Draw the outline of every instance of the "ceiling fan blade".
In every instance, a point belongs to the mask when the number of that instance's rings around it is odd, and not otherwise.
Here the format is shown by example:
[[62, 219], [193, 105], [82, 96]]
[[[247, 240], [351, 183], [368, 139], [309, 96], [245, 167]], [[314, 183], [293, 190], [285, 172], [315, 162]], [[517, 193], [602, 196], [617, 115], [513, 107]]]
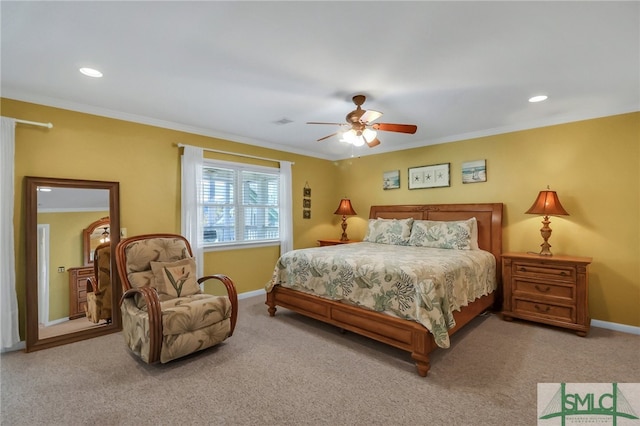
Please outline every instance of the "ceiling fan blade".
[[365, 123], [370, 123], [383, 115], [382, 113], [374, 110], [366, 110], [362, 115], [359, 120]]
[[317, 142], [322, 141], [329, 138], [337, 135], [339, 133], [337, 132], [332, 134], [331, 134], [327, 136], [321, 138], [316, 141], [319, 141]]
[[367, 145], [371, 148], [372, 148], [380, 144], [381, 143], [379, 139], [378, 138], [374, 138], [371, 142], [367, 142]]
[[381, 123], [376, 123], [372, 125], [373, 129], [377, 130], [395, 132], [413, 134], [418, 130], [416, 125], [403, 124]]
[[341, 126], [345, 124], [346, 123], [338, 123], [320, 122], [308, 122], [305, 124], [314, 124], [331, 125], [337, 125]]

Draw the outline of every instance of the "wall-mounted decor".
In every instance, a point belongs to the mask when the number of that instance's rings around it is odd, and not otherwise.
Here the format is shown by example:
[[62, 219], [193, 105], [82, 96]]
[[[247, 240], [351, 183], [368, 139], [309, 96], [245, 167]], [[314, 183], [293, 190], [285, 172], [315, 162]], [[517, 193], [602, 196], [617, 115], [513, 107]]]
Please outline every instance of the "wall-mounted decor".
[[462, 163], [462, 183], [464, 184], [468, 183], [485, 182], [487, 181], [486, 166], [486, 160], [476, 160]]
[[304, 188], [303, 189], [303, 219], [310, 219], [311, 217], [311, 189], [307, 181]]
[[439, 164], [410, 168], [408, 169], [409, 189], [416, 189], [442, 187], [446, 187], [450, 186], [450, 163]]
[[400, 188], [400, 170], [395, 170], [393, 171], [388, 171], [383, 173], [383, 189], [386, 190], [392, 189], [396, 189]]

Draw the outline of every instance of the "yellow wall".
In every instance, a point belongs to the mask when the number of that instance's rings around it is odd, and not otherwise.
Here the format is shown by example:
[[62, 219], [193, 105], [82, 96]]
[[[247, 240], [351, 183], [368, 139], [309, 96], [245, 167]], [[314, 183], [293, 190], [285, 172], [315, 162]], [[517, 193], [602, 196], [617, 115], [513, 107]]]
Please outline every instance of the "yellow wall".
[[[504, 202], [503, 251], [539, 251], [541, 217], [523, 213], [530, 207], [538, 193], [548, 185], [557, 192], [562, 204], [571, 216], [551, 217], [552, 235], [550, 241], [552, 253], [591, 257], [589, 298], [591, 318], [640, 327], [640, 113], [633, 113], [408, 150], [340, 161], [337, 167], [341, 173], [341, 181], [360, 216], [348, 219], [350, 238], [362, 238], [366, 228], [366, 215], [370, 204]], [[443, 188], [407, 190], [407, 168], [411, 167], [450, 162], [451, 186]], [[462, 184], [460, 165], [464, 162], [486, 158], [488, 181], [484, 183]], [[401, 189], [382, 190], [382, 173], [389, 170], [401, 170]]]
[[[121, 226], [127, 229], [127, 236], [158, 232], [180, 232], [180, 154], [179, 143], [295, 162], [292, 168], [294, 219], [294, 248], [314, 246], [317, 239], [325, 237], [336, 221], [333, 212], [342, 196], [332, 191], [338, 181], [332, 165], [329, 161], [176, 131], [1, 98], [2, 115], [28, 120], [54, 123], [54, 129], [49, 129], [20, 125], [16, 127], [15, 186], [16, 286], [21, 317], [21, 334], [24, 338], [25, 300], [25, 244], [23, 182], [24, 176], [31, 176], [114, 181], [120, 182], [120, 204]], [[269, 279], [279, 253], [277, 246], [242, 250], [218, 251], [205, 254], [204, 273], [226, 273], [235, 281], [239, 293], [262, 289]], [[302, 220], [302, 191], [307, 182], [312, 188], [312, 218], [307, 220]], [[233, 161], [246, 162], [251, 160], [235, 157]], [[212, 159], [216, 154], [206, 153]]]
[[[348, 234], [351, 239], [362, 238], [370, 204], [476, 202], [505, 202], [504, 251], [539, 251], [541, 218], [524, 214], [539, 191], [550, 184], [571, 216], [552, 218], [553, 234], [550, 241], [554, 253], [594, 257], [590, 278], [590, 310], [592, 318], [640, 327], [640, 265], [640, 186], [639, 165], [640, 114], [636, 113], [580, 122], [334, 162], [202, 136], [5, 99], [1, 99], [2, 115], [36, 121], [53, 122], [55, 127], [51, 130], [22, 126], [16, 128], [16, 274], [20, 310], [24, 313], [24, 240], [22, 179], [25, 175], [120, 181], [121, 226], [127, 228], [128, 236], [150, 232], [180, 232], [180, 176], [178, 143], [293, 161], [294, 243], [296, 248], [316, 245], [317, 238], [338, 238], [340, 218], [332, 214], [342, 196], [350, 197], [359, 216], [348, 218]], [[269, 278], [278, 254], [277, 248], [268, 248], [209, 252], [205, 257], [205, 273], [226, 273], [234, 279], [241, 293], [262, 288]], [[408, 191], [407, 186], [407, 167], [451, 162], [451, 187]], [[487, 159], [488, 182], [462, 185], [461, 180], [461, 162]], [[401, 170], [401, 189], [382, 191], [382, 173], [389, 170]], [[302, 192], [306, 183], [312, 188], [312, 219], [302, 220]], [[102, 166], [96, 168], [95, 159], [100, 157]]]

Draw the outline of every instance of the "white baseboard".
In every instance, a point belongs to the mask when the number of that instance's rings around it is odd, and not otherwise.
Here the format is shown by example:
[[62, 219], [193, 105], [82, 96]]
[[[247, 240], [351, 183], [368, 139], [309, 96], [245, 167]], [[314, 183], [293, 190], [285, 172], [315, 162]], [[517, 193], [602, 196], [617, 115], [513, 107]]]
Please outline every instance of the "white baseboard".
[[640, 327], [633, 326], [622, 324], [615, 323], [604, 321], [592, 319], [590, 324], [594, 327], [596, 327], [618, 331], [623, 332], [631, 334], [640, 335]]
[[260, 290], [256, 290], [242, 293], [238, 294], [238, 299], [244, 299], [257, 296], [264, 295], [267, 293], [264, 289], [258, 289]]

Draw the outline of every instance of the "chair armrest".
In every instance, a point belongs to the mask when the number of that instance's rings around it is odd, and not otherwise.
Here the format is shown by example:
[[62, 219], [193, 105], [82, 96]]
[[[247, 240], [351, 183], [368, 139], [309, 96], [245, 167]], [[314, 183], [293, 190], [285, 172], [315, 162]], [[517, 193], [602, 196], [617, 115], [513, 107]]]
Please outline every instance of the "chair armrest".
[[226, 288], [228, 296], [230, 300], [232, 307], [230, 330], [229, 337], [231, 337], [235, 328], [236, 323], [237, 319], [238, 307], [238, 302], [237, 291], [235, 287], [234, 283], [231, 278], [225, 275], [221, 274], [215, 274], [213, 275], [205, 276], [198, 279], [197, 282], [199, 285], [210, 279], [216, 279], [222, 282]]
[[119, 304], [122, 305], [123, 301], [128, 298], [133, 298], [136, 294], [140, 294], [144, 299], [146, 304], [149, 321], [149, 332], [150, 346], [149, 363], [153, 363], [159, 360], [162, 342], [163, 334], [162, 313], [159, 299], [156, 288], [151, 287], [141, 287], [127, 290], [122, 296]]
[[97, 282], [95, 277], [91, 277], [87, 279], [86, 284], [86, 289], [87, 293], [92, 292], [94, 292], [94, 294], [98, 294], [97, 289]]

